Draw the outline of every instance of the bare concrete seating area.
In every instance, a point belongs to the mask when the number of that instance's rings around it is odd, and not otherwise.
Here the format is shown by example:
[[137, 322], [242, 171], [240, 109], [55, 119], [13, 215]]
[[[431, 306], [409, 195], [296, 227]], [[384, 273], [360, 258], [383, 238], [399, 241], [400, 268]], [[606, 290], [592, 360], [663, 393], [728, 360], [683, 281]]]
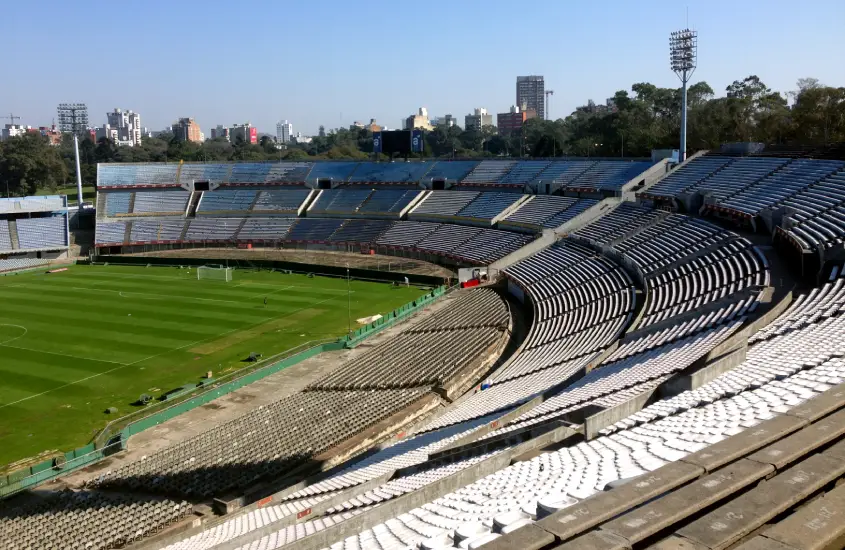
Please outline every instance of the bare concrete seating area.
[[186, 502], [179, 502], [167, 499], [155, 499], [115, 493], [81, 492], [65, 491], [41, 498], [37, 502], [20, 507], [0, 510], [0, 546], [5, 550], [19, 550], [81, 548], [95, 550], [104, 550], [121, 547], [154, 534], [191, 514], [192, 506]]
[[410, 405], [425, 394], [425, 388], [329, 392], [313, 391], [295, 394], [265, 407], [258, 408], [241, 417], [113, 471], [105, 473], [93, 482], [94, 487], [181, 495], [196, 498], [222, 495], [226, 491], [244, 489], [269, 476], [278, 476], [306, 463], [310, 458], [335, 446], [373, 424]]
[[476, 359], [497, 346], [505, 332], [509, 330], [511, 320], [507, 305], [495, 291], [486, 288], [465, 293], [434, 316], [375, 347], [366, 354], [352, 360], [312, 385], [307, 390], [381, 389], [426, 386], [449, 386], [451, 381]]

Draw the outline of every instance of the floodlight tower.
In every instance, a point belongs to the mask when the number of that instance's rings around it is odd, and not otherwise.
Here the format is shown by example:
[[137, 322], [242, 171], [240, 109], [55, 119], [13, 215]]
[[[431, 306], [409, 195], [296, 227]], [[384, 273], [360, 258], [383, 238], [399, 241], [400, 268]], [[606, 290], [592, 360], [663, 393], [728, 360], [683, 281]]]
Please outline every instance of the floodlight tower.
[[697, 65], [697, 31], [687, 29], [670, 33], [670, 61], [672, 69], [681, 81], [682, 87], [681, 124], [679, 161], [683, 162], [686, 158], [687, 116], [687, 85]]

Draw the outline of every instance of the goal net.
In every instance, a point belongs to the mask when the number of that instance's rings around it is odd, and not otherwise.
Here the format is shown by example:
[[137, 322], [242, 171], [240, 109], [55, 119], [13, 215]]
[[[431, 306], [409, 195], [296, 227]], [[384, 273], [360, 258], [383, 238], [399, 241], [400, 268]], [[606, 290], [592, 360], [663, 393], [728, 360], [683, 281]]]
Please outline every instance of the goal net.
[[197, 268], [197, 280], [214, 280], [228, 282], [232, 281], [232, 276], [233, 268], [229, 268], [220, 266], [201, 266]]

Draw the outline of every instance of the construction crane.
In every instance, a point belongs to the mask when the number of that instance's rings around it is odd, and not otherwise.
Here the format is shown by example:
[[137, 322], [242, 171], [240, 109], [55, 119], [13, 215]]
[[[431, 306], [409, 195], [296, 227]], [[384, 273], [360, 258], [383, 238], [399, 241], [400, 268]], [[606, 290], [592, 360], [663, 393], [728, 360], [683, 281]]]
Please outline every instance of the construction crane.
[[7, 120], [10, 120], [10, 122], [13, 126], [15, 124], [15, 120], [19, 120], [22, 118], [21, 117], [13, 115], [13, 113], [10, 113], [8, 117], [1, 117]]
[[550, 101], [549, 97], [554, 94], [554, 90], [546, 90], [545, 93], [545, 119], [548, 120], [550, 115], [549, 106], [550, 108]]

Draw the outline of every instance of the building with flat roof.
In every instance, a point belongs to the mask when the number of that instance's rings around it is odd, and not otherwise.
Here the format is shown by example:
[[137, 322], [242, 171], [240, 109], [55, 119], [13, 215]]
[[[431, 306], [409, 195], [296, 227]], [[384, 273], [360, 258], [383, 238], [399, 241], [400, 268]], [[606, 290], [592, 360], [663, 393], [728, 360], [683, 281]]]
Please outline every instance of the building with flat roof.
[[242, 124], [235, 124], [229, 128], [229, 138], [232, 143], [245, 142], [245, 143], [256, 144], [258, 140], [257, 128], [253, 127], [249, 122]]
[[176, 139], [181, 141], [202, 142], [202, 133], [199, 125], [191, 118], [180, 118], [172, 127], [173, 134]]
[[410, 130], [415, 129], [432, 130], [433, 128], [429, 119], [428, 113], [426, 107], [420, 107], [417, 114], [407, 117], [404, 122], [404, 129]]
[[276, 128], [276, 137], [277, 143], [290, 143], [293, 136], [293, 126], [288, 120], [284, 120], [277, 123]]
[[512, 106], [508, 113], [501, 113], [497, 114], [497, 126], [499, 135], [508, 136], [520, 133], [525, 122], [530, 119], [537, 117], [537, 113], [532, 109], [527, 109], [523, 110], [516, 106]]
[[531, 75], [529, 76], [518, 76], [516, 83], [516, 105], [521, 107], [524, 106], [526, 110], [533, 110], [539, 118], [545, 119], [545, 96], [544, 77], [539, 75]]
[[469, 130], [471, 129], [480, 131], [484, 126], [493, 126], [493, 116], [484, 108], [475, 108], [473, 114], [465, 115], [465, 130]]
[[103, 137], [107, 138], [119, 146], [140, 146], [142, 138], [142, 128], [139, 114], [129, 110], [125, 111], [116, 108], [111, 112], [107, 113], [107, 123], [105, 127], [97, 129], [97, 135], [98, 139]]

